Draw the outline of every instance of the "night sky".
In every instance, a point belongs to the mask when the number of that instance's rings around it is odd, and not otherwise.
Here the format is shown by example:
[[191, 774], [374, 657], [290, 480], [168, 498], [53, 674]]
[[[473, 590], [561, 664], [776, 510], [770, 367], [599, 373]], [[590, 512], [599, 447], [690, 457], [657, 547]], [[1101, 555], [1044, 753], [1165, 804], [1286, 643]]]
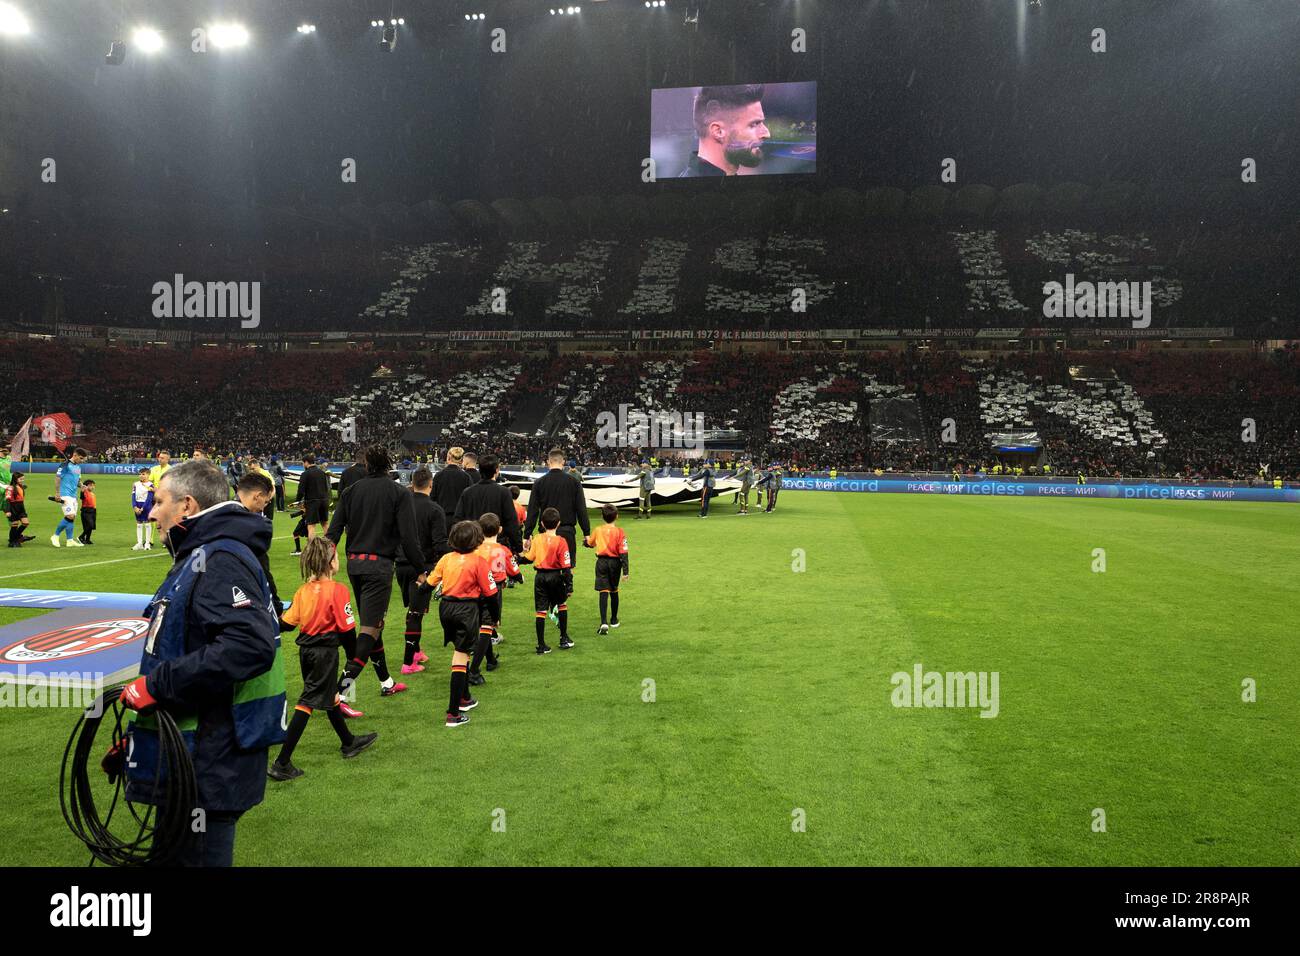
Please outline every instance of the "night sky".
[[[0, 40], [0, 201], [19, 202], [37, 188], [41, 158], [57, 158], [61, 191], [73, 198], [276, 205], [443, 201], [635, 191], [648, 146], [650, 89], [703, 83], [819, 81], [818, 173], [797, 186], [912, 187], [937, 182], [942, 158], [954, 157], [962, 184], [1236, 179], [1244, 156], [1256, 159], [1262, 183], [1294, 182], [1300, 171], [1296, 130], [1300, 115], [1300, 3], [1213, 0], [1046, 0], [1036, 13], [1021, 0], [708, 0], [697, 26], [682, 23], [685, 3], [648, 11], [640, 0], [587, 1], [580, 16], [549, 16], [547, 0], [412, 2], [392, 10], [407, 19], [394, 54], [381, 52], [370, 18], [388, 14], [389, 2], [224, 3], [19, 0], [35, 27], [31, 36]], [[214, 6], [250, 26], [254, 43], [241, 51], [189, 52], [188, 29], [213, 20]], [[102, 61], [110, 40], [143, 21], [167, 33], [169, 48], [151, 57], [133, 49], [120, 67]], [[340, 161], [358, 160], [358, 184], [340, 182]], [[791, 52], [791, 29], [806, 29], [808, 53]], [[1108, 53], [1089, 50], [1096, 27], [1105, 28]], [[495, 27], [506, 30], [504, 54], [489, 49]], [[293, 31], [305, 19], [319, 26], [309, 37]], [[466, 23], [462, 13], [480, 10], [487, 19]]]

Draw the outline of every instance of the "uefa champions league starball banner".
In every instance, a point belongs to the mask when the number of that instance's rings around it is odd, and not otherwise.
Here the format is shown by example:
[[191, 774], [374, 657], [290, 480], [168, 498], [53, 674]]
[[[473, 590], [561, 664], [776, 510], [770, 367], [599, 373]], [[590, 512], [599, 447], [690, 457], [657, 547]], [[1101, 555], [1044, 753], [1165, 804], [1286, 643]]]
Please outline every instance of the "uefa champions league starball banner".
[[1175, 486], [1152, 484], [1088, 483], [1084, 484], [981, 480], [961, 481], [873, 478], [807, 478], [783, 478], [783, 490], [800, 490], [949, 495], [1116, 499], [1131, 500], [1156, 499], [1200, 501], [1300, 502], [1300, 489], [1242, 488], [1219, 486]]

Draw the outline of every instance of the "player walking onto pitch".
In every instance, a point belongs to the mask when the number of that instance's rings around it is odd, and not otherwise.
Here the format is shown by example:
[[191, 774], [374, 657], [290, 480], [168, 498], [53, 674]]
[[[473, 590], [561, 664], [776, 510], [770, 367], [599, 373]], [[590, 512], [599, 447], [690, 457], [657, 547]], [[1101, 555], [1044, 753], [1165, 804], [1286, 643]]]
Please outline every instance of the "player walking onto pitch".
[[150, 469], [142, 468], [139, 473], [139, 479], [132, 485], [131, 503], [136, 523], [136, 543], [132, 549], [136, 551], [152, 549], [153, 527], [150, 517], [154, 502], [154, 486], [150, 479]]
[[355, 592], [360, 627], [356, 650], [347, 663], [340, 687], [345, 699], [351, 702], [350, 689], [366, 663], [372, 663], [384, 697], [406, 690], [406, 685], [395, 681], [388, 670], [382, 635], [393, 586], [395, 558], [400, 549], [409, 564], [418, 569], [417, 584], [422, 583], [430, 567], [421, 550], [417, 534], [412, 494], [390, 478], [391, 458], [383, 445], [372, 445], [365, 451], [368, 476], [353, 484], [340, 498], [326, 535], [336, 546], [347, 533], [347, 572]]
[[563, 470], [565, 455], [559, 448], [552, 448], [548, 454], [548, 472], [533, 483], [527, 510], [527, 518], [524, 530], [525, 548], [540, 515], [547, 509], [554, 508], [559, 516], [559, 523], [555, 528], [556, 534], [567, 542], [571, 562], [576, 563], [575, 549], [577, 544], [575, 528], [580, 526], [584, 537], [592, 532], [581, 481], [573, 478]]
[[[421, 672], [428, 657], [421, 649], [423, 616], [428, 612], [432, 587], [427, 581], [421, 583], [422, 569], [407, 562], [403, 553], [399, 552], [396, 567], [396, 575], [403, 604], [406, 608], [404, 654], [401, 674], [408, 675]], [[419, 546], [428, 566], [435, 566], [448, 549], [446, 517], [441, 507], [431, 497], [432, 475], [426, 467], [415, 469], [411, 479], [412, 504]]]
[[305, 466], [299, 478], [298, 493], [294, 503], [304, 503], [304, 519], [309, 539], [323, 533], [330, 520], [329, 511], [331, 485], [329, 475], [317, 465], [314, 454], [306, 454], [303, 459]]
[[49, 499], [60, 504], [62, 513], [62, 519], [51, 538], [51, 544], [55, 547], [61, 547], [61, 539], [66, 532], [67, 547], [84, 547], [74, 534], [76, 517], [78, 508], [77, 503], [80, 489], [81, 465], [87, 458], [87, 452], [79, 447], [74, 449], [70, 457], [56, 470], [55, 481], [58, 494]]

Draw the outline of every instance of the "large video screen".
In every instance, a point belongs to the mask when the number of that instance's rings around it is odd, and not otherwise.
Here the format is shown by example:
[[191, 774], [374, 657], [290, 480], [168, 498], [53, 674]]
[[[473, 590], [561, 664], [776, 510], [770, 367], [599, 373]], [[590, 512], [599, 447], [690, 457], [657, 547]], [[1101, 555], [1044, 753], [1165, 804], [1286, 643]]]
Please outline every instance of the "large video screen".
[[724, 176], [811, 173], [816, 172], [816, 82], [789, 82], [781, 83], [653, 89], [651, 103], [651, 156], [654, 160], [656, 179]]

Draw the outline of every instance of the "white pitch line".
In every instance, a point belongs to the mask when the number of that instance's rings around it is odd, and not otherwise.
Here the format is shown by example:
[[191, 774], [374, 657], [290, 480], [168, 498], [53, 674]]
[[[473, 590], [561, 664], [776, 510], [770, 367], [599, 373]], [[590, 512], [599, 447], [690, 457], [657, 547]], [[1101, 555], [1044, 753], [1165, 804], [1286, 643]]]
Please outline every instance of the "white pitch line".
[[0, 580], [24, 577], [39, 574], [74, 570], [96, 566], [160, 557], [167, 554], [165, 549], [161, 549], [161, 554], [146, 555], [86, 563], [71, 566], [43, 569], [8, 575], [0, 576]]
[[[0, 576], [0, 580], [25, 577], [45, 573], [52, 573], [132, 561], [141, 560], [166, 556], [170, 557], [165, 548], [159, 545], [160, 554], [151, 554], [93, 562], [55, 568], [42, 569], [14, 574]], [[286, 535], [273, 538], [273, 540], [284, 540], [293, 536]]]

